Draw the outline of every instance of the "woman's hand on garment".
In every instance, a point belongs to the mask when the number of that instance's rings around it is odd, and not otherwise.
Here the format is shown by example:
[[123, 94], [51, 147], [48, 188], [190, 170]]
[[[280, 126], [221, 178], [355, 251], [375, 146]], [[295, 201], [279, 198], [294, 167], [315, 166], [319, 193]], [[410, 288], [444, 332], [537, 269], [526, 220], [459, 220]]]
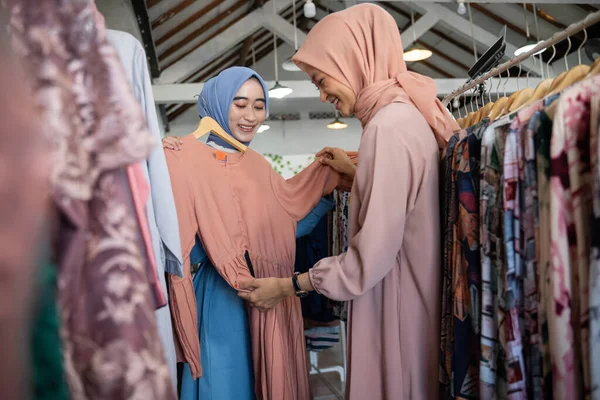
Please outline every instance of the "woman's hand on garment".
[[243, 280], [238, 282], [238, 296], [250, 303], [255, 308], [262, 312], [270, 310], [285, 298], [295, 294], [291, 278], [263, 278], [259, 279], [253, 279]]
[[326, 147], [316, 154], [316, 155], [321, 163], [327, 165], [331, 166], [334, 170], [343, 175], [353, 180], [355, 175], [356, 170], [355, 166], [344, 150], [339, 148]]
[[162, 142], [163, 148], [168, 149], [175, 150], [179, 150], [182, 146], [183, 142], [181, 138], [178, 137], [168, 136], [164, 138], [163, 137]]

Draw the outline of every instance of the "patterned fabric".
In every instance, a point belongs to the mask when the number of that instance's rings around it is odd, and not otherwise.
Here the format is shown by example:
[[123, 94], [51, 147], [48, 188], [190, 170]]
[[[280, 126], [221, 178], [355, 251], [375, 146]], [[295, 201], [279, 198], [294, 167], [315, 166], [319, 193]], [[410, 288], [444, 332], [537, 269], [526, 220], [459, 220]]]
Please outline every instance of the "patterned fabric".
[[568, 90], [562, 95], [557, 108], [553, 128], [551, 146], [551, 190], [550, 203], [551, 207], [552, 273], [552, 295], [554, 299], [554, 313], [549, 313], [550, 331], [550, 348], [553, 366], [553, 383], [555, 395], [561, 398], [579, 398], [590, 390], [589, 359], [589, 289], [590, 221], [592, 214], [592, 188], [593, 178], [590, 166], [590, 101], [592, 94], [600, 91], [600, 77], [593, 79], [585, 80]]
[[441, 331], [440, 342], [439, 381], [441, 385], [441, 392], [446, 398], [451, 397], [451, 388], [450, 383], [452, 375], [452, 364], [453, 346], [452, 342], [453, 332], [453, 312], [452, 279], [453, 275], [452, 254], [454, 239], [454, 228], [458, 212], [455, 180], [452, 179], [454, 149], [460, 140], [459, 135], [455, 135], [450, 138], [445, 151], [444, 166], [444, 224], [442, 228], [443, 240], [443, 261], [442, 266], [441, 303], [441, 320], [440, 327]]
[[590, 155], [593, 177], [594, 181], [593, 186], [594, 193], [593, 212], [593, 217], [590, 224], [591, 251], [590, 268], [590, 341], [589, 352], [590, 356], [591, 396], [592, 400], [600, 400], [600, 142], [599, 138], [600, 134], [600, 96], [597, 91], [592, 94], [590, 109], [591, 114], [590, 141]]
[[[335, 204], [335, 208], [333, 212], [333, 253], [330, 255], [338, 255], [347, 251], [349, 243], [349, 211], [350, 193], [336, 189], [333, 194]], [[332, 310], [332, 314], [337, 318], [343, 321], [347, 321], [348, 307], [347, 302], [341, 301], [329, 300], [330, 306]]]
[[6, 0], [11, 16], [13, 41], [31, 76], [40, 118], [51, 143], [48, 149], [52, 156], [51, 182], [61, 222], [57, 229], [55, 252], [58, 266], [58, 304], [61, 313], [65, 368], [72, 397], [78, 399], [173, 399], [174, 395], [156, 327], [142, 244], [125, 172], [126, 166], [144, 159], [149, 153], [152, 143], [145, 129], [139, 104], [134, 99], [112, 47], [106, 42], [104, 30], [96, 28], [93, 2], [54, 0], [41, 2], [29, 0]]
[[524, 297], [523, 309], [524, 313], [523, 346], [523, 355], [525, 362], [527, 389], [528, 398], [541, 399], [543, 393], [541, 339], [538, 328], [540, 295], [538, 285], [539, 274], [537, 261], [538, 259], [536, 238], [538, 223], [537, 167], [536, 162], [535, 132], [532, 128], [531, 121], [534, 115], [538, 115], [543, 106], [543, 102], [537, 102], [516, 115], [513, 124], [517, 126], [519, 173], [519, 190], [521, 225], [521, 238], [520, 245], [522, 250], [523, 282]]
[[488, 124], [487, 120], [467, 130], [467, 134], [454, 149], [452, 180], [456, 182], [458, 213], [454, 229], [453, 272], [452, 276], [453, 308], [453, 349], [454, 353], [452, 362], [453, 390], [455, 398], [473, 399], [478, 397], [480, 348], [481, 283], [479, 239], [479, 205], [478, 201], [480, 181], [480, 161], [481, 133]]
[[504, 349], [500, 344], [498, 331], [505, 322], [504, 303], [503, 299], [505, 250], [504, 245], [503, 193], [502, 189], [504, 150], [509, 120], [501, 119], [490, 125], [483, 134], [481, 153], [480, 217], [481, 262], [482, 288], [481, 357], [479, 375], [480, 380], [479, 393], [481, 399], [503, 399], [508, 397], [506, 367], [507, 358]]
[[538, 322], [538, 330], [541, 340], [540, 349], [542, 356], [543, 399], [553, 399], [552, 367], [550, 352], [548, 314], [552, 309], [552, 291], [550, 278], [551, 274], [550, 257], [550, 170], [550, 144], [552, 129], [552, 122], [544, 111], [533, 116], [528, 126], [535, 134], [535, 141], [537, 152], [536, 157], [538, 192], [538, 228], [536, 232], [536, 242], [538, 246], [538, 264], [540, 299]]
[[522, 338], [523, 328], [523, 318], [522, 312], [524, 304], [523, 281], [523, 254], [521, 240], [520, 201], [518, 143], [520, 139], [517, 134], [521, 122], [517, 119], [512, 121], [506, 137], [504, 156], [503, 177], [504, 229], [504, 243], [506, 260], [504, 274], [499, 277], [505, 282], [501, 287], [500, 306], [504, 314], [504, 323], [500, 325], [498, 335], [505, 357], [505, 361], [508, 395], [508, 399], [527, 399], [526, 386], [526, 377]]

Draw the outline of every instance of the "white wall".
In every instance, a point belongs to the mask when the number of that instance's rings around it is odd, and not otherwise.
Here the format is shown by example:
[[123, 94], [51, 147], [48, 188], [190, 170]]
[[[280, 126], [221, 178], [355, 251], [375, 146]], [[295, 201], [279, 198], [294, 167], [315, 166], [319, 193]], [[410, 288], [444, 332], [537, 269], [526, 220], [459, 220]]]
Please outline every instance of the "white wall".
[[[327, 128], [328, 120], [273, 121], [268, 122], [270, 130], [257, 134], [250, 147], [261, 154], [270, 153], [285, 156], [314, 154], [326, 146], [339, 147], [349, 151], [354, 151], [358, 150], [362, 130], [359, 121], [355, 119], [344, 120], [349, 126], [345, 129], [336, 131]], [[171, 124], [169, 135], [184, 136], [194, 131], [197, 127], [197, 123]]]

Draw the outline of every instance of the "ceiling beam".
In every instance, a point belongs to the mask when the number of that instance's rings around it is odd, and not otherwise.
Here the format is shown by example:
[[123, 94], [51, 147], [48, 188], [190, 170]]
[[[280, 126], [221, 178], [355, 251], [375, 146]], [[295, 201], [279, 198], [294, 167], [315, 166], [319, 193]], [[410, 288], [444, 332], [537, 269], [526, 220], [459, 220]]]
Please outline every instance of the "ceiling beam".
[[161, 71], [158, 60], [155, 45], [153, 40], [152, 31], [149, 20], [148, 11], [145, 0], [132, 0], [132, 4], [142, 39], [143, 45], [150, 68], [151, 77], [156, 78], [160, 75]]
[[306, 38], [306, 34], [285, 19], [278, 15], [275, 16], [267, 17], [264, 21], [266, 28], [276, 33], [278, 37], [282, 38], [286, 42], [293, 47], [295, 46], [295, 41], [294, 30], [297, 37], [298, 46], [301, 46]]
[[[203, 83], [186, 83], [184, 84], [157, 84], [152, 86], [154, 97], [156, 102], [161, 104], [182, 103], [196, 103], [194, 96], [201, 92]], [[280, 83], [293, 89], [292, 93], [284, 99], [278, 99], [273, 101], [285, 101], [285, 99], [304, 98], [319, 99], [319, 92], [315, 90], [314, 84], [309, 80], [300, 80], [296, 81], [281, 81]], [[493, 78], [489, 80], [491, 94], [495, 96], [497, 93], [504, 94], [504, 90], [508, 94], [513, 93], [527, 86], [527, 78], [513, 78], [503, 79]], [[465, 79], [435, 79], [438, 89], [438, 96], [444, 96], [452, 92], [465, 83]], [[529, 78], [528, 83], [528, 87], [535, 87], [541, 82], [541, 78]], [[275, 82], [267, 82], [267, 86], [271, 87]]]
[[[206, 64], [227, 50], [241, 42], [247, 37], [265, 24], [265, 19], [271, 16], [272, 0], [270, 0], [262, 7], [245, 16], [224, 31], [194, 50], [178, 61], [164, 70], [159, 79], [159, 83], [172, 83], [179, 82], [185, 79], [189, 74], [198, 69], [198, 67]], [[281, 0], [276, 2], [276, 13], [279, 13], [289, 6], [290, 0]]]
[[513, 23], [501, 17], [489, 10], [483, 6], [478, 4], [471, 4], [473, 9], [490, 18], [501, 25], [506, 25], [508, 29], [510, 29], [522, 36], [527, 37], [526, 31]]
[[[472, 30], [469, 22], [451, 10], [438, 4], [422, 2], [413, 2], [414, 6], [424, 12], [429, 12], [439, 17], [442, 23], [446, 24], [459, 33], [468, 38], [473, 34], [476, 41], [489, 48], [499, 38], [477, 25], [473, 25]], [[540, 64], [534, 65], [531, 60], [525, 60], [522, 64], [525, 68], [541, 74]], [[517, 48], [513, 44], [506, 42], [506, 54], [512, 56]]]
[[412, 25], [402, 32], [401, 33], [401, 37], [403, 49], [407, 49], [419, 38], [432, 28], [439, 22], [440, 18], [436, 15], [428, 12], [415, 21], [414, 25]]
[[[191, 15], [176, 26], [168, 31], [157, 39], [156, 44], [160, 45], [199, 19], [218, 6], [222, 4], [225, 0], [213, 0], [213, 1]], [[161, 15], [158, 19], [152, 22], [152, 28], [155, 29], [191, 4], [195, 2], [195, 0], [185, 0], [166, 13]]]
[[[206, 32], [225, 19], [240, 8], [247, 4], [247, 0], [239, 0], [227, 9], [221, 12], [213, 18], [200, 26], [200, 27], [184, 37], [176, 43], [168, 48], [166, 50], [159, 54], [159, 60], [163, 61], [167, 58], [175, 53]], [[163, 44], [163, 41], [159, 42]]]

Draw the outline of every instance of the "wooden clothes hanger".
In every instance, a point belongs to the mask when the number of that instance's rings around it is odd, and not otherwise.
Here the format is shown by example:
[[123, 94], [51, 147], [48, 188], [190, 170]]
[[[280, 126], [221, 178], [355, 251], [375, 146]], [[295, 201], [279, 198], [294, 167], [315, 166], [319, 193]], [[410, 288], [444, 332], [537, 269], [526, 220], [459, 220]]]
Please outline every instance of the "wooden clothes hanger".
[[589, 78], [596, 75], [600, 73], [600, 57], [593, 62], [593, 63], [590, 69], [586, 78]]
[[590, 70], [590, 66], [586, 65], [577, 65], [566, 72], [561, 81], [555, 86], [553, 90], [551, 90], [550, 94], [558, 93], [570, 86], [584, 79]]
[[494, 121], [500, 115], [504, 108], [508, 100], [508, 97], [502, 97], [496, 101], [490, 112], [489, 116], [491, 121]]
[[205, 117], [201, 119], [197, 129], [192, 133], [196, 139], [198, 139], [208, 133], [212, 133], [219, 137], [239, 151], [244, 153], [247, 149], [247, 146], [240, 142], [232, 136], [226, 133], [223, 129], [213, 118], [209, 117]]
[[553, 80], [554, 79], [550, 78], [544, 80], [538, 84], [530, 98], [525, 102], [524, 106], [526, 106], [531, 104], [539, 100], [543, 99], [548, 92], [552, 84]]
[[490, 113], [495, 103], [493, 102], [488, 102], [481, 110], [480, 121], [489, 116]]
[[534, 92], [534, 88], [526, 88], [519, 91], [512, 104], [509, 111], [513, 112], [517, 110], [526, 102], [531, 98]]

